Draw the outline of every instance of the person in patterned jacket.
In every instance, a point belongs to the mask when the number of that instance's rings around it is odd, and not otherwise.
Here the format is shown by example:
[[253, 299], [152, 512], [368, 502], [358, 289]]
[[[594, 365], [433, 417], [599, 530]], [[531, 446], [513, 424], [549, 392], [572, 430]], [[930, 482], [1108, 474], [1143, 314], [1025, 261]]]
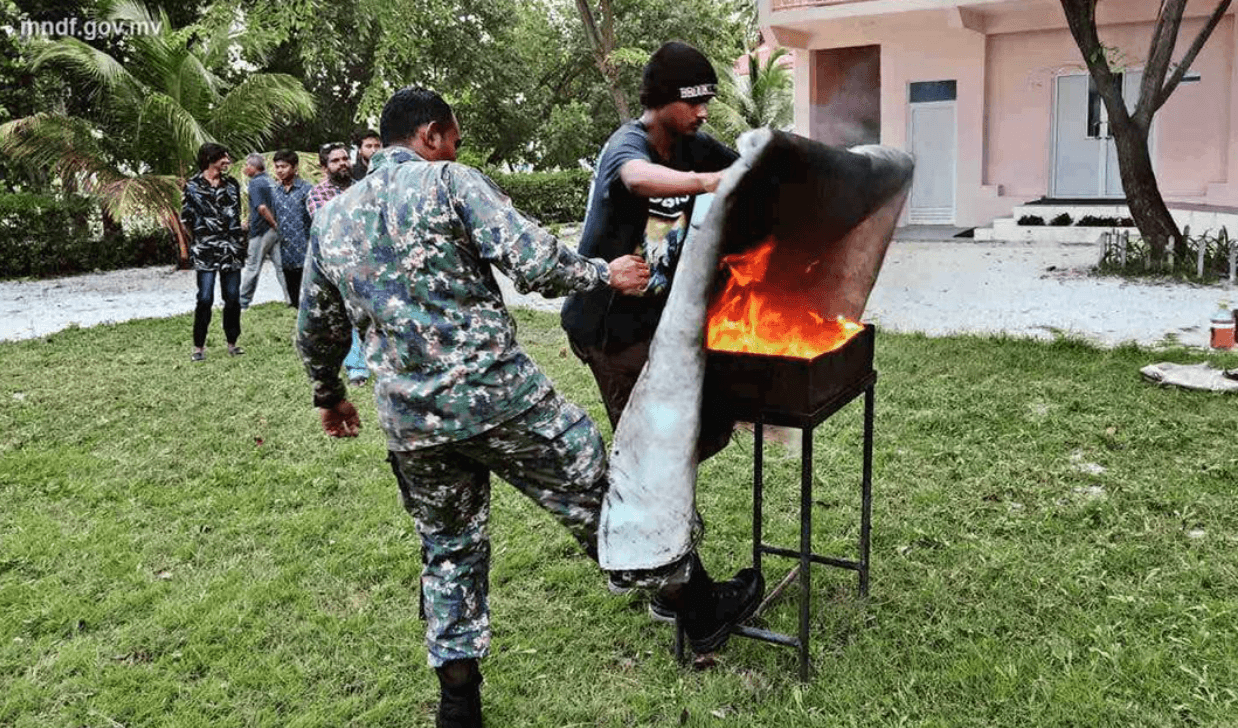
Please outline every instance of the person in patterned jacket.
[[199, 173], [186, 182], [183, 193], [182, 221], [193, 237], [189, 252], [197, 277], [197, 297], [194, 320], [192, 361], [204, 361], [207, 332], [212, 315], [215, 282], [218, 277], [223, 301], [223, 327], [229, 355], [244, 354], [237, 342], [241, 333], [240, 314], [240, 294], [241, 272], [246, 258], [246, 241], [240, 213], [241, 199], [239, 182], [227, 174], [231, 161], [227, 149], [216, 143], [204, 143], [198, 152]]
[[598, 429], [581, 408], [562, 398], [516, 340], [516, 324], [504, 305], [493, 271], [500, 268], [523, 293], [533, 290], [553, 296], [608, 287], [626, 295], [642, 291], [648, 283], [649, 266], [637, 256], [620, 256], [610, 263], [578, 255], [512, 207], [510, 200], [481, 172], [454, 162], [461, 135], [454, 114], [438, 93], [408, 87], [395, 93], [382, 112], [380, 127], [384, 149], [373, 156], [369, 174], [317, 212], [312, 224], [296, 343], [310, 379], [324, 429], [333, 436], [355, 436], [361, 424], [339, 373], [349, 346], [352, 323], [358, 328], [372, 371], [377, 408], [403, 504], [415, 520], [422, 543], [422, 593], [429, 661], [441, 681], [438, 726], [481, 726], [479, 659], [488, 652], [491, 635], [487, 600], [489, 560], [489, 478], [492, 470], [551, 513], [596, 560], [596, 527], [607, 482], [605, 453]]

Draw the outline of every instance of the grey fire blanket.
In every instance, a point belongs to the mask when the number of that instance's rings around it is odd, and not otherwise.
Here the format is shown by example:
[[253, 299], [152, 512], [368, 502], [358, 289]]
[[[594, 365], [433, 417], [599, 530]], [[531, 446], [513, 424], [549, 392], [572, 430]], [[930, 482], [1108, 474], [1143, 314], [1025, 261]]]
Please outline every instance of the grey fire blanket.
[[726, 276], [718, 271], [721, 256], [747, 251], [772, 238], [776, 241], [765, 277], [809, 296], [819, 315], [859, 320], [874, 283], [910, 186], [913, 164], [908, 153], [885, 147], [832, 148], [795, 135], [758, 129], [739, 139], [740, 158], [726, 171], [706, 218], [685, 246], [644, 368], [616, 430], [610, 458], [609, 489], [603, 505], [599, 535], [600, 566], [608, 570], [650, 570], [671, 564], [691, 551], [697, 468], [696, 453], [706, 361], [705, 339], [707, 307]]
[[1189, 389], [1217, 391], [1238, 391], [1238, 370], [1225, 371], [1213, 368], [1206, 363], [1187, 365], [1164, 362], [1146, 366], [1139, 371], [1148, 380], [1166, 386], [1176, 386]]

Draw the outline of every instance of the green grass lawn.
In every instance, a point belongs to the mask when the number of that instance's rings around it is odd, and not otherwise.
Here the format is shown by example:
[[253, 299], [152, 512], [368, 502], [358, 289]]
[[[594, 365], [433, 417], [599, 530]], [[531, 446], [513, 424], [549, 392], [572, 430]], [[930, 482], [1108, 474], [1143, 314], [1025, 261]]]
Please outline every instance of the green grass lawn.
[[[608, 595], [604, 578], [549, 518], [504, 484], [494, 488], [492, 606], [495, 636], [483, 693], [489, 726], [1220, 726], [1238, 722], [1238, 398], [1154, 387], [1140, 380], [1138, 367], [1157, 361], [1197, 361], [1206, 355], [1185, 351], [1099, 350], [1074, 342], [878, 334], [872, 596], [857, 602], [854, 574], [824, 567], [814, 570], [813, 679], [800, 685], [791, 649], [734, 638], [711, 670], [681, 669], [671, 656], [672, 629], [650, 621], [640, 597]], [[227, 358], [215, 319], [207, 363], [190, 363], [190, 316], [80, 329], [0, 348], [0, 726], [430, 726], [437, 697], [417, 614], [418, 544], [412, 522], [400, 507], [368, 390], [355, 390], [366, 428], [357, 440], [334, 441], [323, 435], [290, 342], [294, 313], [273, 303], [245, 313], [244, 358]], [[851, 557], [857, 528], [861, 409], [857, 401], [817, 429], [815, 539], [819, 551]], [[721, 577], [745, 565], [749, 544], [751, 436], [741, 433], [726, 451], [703, 466], [698, 496], [708, 527], [702, 558]], [[568, 353], [555, 316], [520, 311], [521, 339], [566, 395], [605, 421], [589, 372]], [[798, 459], [773, 443], [767, 446], [767, 536], [787, 546], [795, 542]], [[772, 629], [795, 631], [795, 587], [764, 618]], [[776, 582], [791, 564], [767, 557], [767, 580]]]

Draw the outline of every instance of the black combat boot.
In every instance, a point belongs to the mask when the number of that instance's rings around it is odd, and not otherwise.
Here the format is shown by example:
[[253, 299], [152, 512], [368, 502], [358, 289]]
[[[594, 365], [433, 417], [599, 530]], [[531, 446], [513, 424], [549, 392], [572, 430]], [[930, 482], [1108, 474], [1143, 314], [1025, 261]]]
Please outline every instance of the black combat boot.
[[764, 580], [760, 572], [750, 568], [740, 570], [735, 577], [725, 582], [714, 582], [695, 556], [689, 580], [686, 584], [661, 590], [656, 597], [658, 609], [670, 614], [679, 616], [693, 651], [699, 655], [715, 652], [724, 646], [734, 628], [752, 616], [762, 599], [764, 592]]
[[482, 678], [476, 659], [451, 661], [436, 669], [440, 685], [440, 702], [436, 719], [436, 728], [479, 728], [483, 727], [480, 693]]
[[699, 655], [715, 652], [724, 646], [735, 627], [751, 617], [759, 605], [764, 594], [764, 579], [760, 572], [749, 567], [739, 571], [734, 578], [724, 582], [713, 582], [701, 568], [699, 584], [688, 586], [689, 601], [682, 608], [681, 619], [692, 650]]

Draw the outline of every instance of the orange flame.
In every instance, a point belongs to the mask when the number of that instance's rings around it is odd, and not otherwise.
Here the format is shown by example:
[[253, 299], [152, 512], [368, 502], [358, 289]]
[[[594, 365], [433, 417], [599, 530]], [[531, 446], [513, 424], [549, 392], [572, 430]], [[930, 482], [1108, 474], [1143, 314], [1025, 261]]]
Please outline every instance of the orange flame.
[[863, 329], [863, 325], [840, 316], [829, 320], [816, 312], [804, 293], [783, 290], [766, 279], [775, 240], [771, 238], [749, 252], [725, 256], [720, 263], [730, 270], [730, 277], [723, 290], [711, 304], [708, 312], [706, 345], [709, 350], [784, 356], [809, 359], [839, 348]]

